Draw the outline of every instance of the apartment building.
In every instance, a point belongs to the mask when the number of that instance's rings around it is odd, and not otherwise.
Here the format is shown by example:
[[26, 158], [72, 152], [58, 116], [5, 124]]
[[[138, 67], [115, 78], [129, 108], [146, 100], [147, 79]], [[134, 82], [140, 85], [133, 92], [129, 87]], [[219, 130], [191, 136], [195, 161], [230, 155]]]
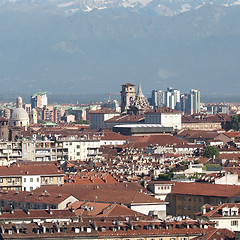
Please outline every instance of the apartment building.
[[0, 166], [0, 189], [5, 190], [29, 191], [31, 191], [42, 186], [49, 185], [59, 185], [64, 183], [64, 173], [58, 169], [58, 167], [54, 164], [16, 164], [8, 166]]

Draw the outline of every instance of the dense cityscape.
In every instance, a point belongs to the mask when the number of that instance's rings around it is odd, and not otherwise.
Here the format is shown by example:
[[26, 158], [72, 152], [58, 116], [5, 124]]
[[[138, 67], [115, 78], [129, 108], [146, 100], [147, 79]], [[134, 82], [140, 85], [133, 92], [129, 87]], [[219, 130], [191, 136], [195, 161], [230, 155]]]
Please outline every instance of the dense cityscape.
[[108, 100], [102, 103], [76, 104], [64, 104], [58, 105], [48, 104], [48, 92], [39, 92], [32, 95], [28, 102], [23, 102], [21, 96], [16, 96], [16, 103], [2, 102], [0, 108], [0, 231], [1, 239], [135, 239], [162, 240], [215, 239], [240, 239], [240, 140], [239, 125], [240, 104], [228, 103], [202, 103], [200, 97], [200, 91], [192, 89], [186, 94], [170, 87], [165, 90], [153, 90], [151, 97], [147, 99], [139, 81], [138, 85], [126, 83], [119, 86], [119, 93], [107, 93]]

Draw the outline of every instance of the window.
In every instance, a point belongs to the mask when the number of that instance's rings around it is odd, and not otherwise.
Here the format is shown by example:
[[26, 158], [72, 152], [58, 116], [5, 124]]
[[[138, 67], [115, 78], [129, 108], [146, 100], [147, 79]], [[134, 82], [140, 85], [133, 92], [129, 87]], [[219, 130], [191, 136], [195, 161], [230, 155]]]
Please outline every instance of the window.
[[26, 182], [26, 178], [24, 178], [24, 182]]
[[39, 178], [35, 179], [38, 181], [36, 182], [39, 182]]
[[49, 177], [51, 178], [49, 179], [50, 183], [53, 182], [53, 177]]
[[238, 221], [236, 220], [232, 220], [231, 222], [231, 226], [238, 226]]
[[77, 149], [81, 148], [80, 147], [80, 145], [77, 145]]
[[19, 178], [15, 178], [15, 182], [17, 183], [21, 181], [20, 180]]
[[0, 178], [0, 183], [3, 183], [3, 178]]
[[80, 156], [80, 152], [77, 152], [77, 156]]
[[33, 191], [33, 187], [30, 187], [30, 191]]
[[9, 177], [7, 180], [7, 183], [11, 183], [12, 181], [11, 177], [10, 179]]
[[30, 182], [33, 182], [33, 178], [30, 178]]

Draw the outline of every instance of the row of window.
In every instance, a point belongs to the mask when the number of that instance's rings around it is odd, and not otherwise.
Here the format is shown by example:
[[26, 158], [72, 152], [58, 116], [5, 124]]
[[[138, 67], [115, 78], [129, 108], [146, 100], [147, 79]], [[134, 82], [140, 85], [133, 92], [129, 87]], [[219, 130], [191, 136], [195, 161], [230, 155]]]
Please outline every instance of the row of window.
[[189, 197], [184, 196], [183, 199], [185, 201], [192, 201], [192, 199], [195, 203], [198, 199], [199, 202], [202, 202], [202, 198], [201, 197], [197, 198], [199, 197], [193, 197], [189, 196]]
[[170, 189], [170, 186], [162, 186], [157, 188], [159, 189], [157, 190], [165, 190]]
[[[22, 178], [8, 178], [6, 179], [7, 183], [12, 183], [12, 184], [16, 183], [20, 183], [20, 179]], [[48, 179], [47, 177], [42, 177], [42, 182], [46, 182]], [[54, 181], [54, 177], [49, 177], [49, 180], [50, 183]], [[29, 182], [34, 182], [34, 178], [29, 178]], [[0, 178], [0, 183], [3, 183], [4, 182], [4, 178]], [[61, 181], [61, 177], [57, 177], [57, 181], [59, 182]], [[27, 182], [27, 178], [23, 178], [23, 182], [27, 183], [25, 182]], [[36, 178], [36, 182], [38, 182], [41, 180], [38, 178]]]

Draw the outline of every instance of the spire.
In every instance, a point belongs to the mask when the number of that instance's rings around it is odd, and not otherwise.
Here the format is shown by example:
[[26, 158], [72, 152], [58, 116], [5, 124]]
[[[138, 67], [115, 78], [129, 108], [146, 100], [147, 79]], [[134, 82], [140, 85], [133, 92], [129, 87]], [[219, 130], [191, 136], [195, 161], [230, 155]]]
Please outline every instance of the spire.
[[137, 95], [137, 97], [144, 97], [143, 92], [142, 94], [141, 83], [139, 82], [138, 90]]

